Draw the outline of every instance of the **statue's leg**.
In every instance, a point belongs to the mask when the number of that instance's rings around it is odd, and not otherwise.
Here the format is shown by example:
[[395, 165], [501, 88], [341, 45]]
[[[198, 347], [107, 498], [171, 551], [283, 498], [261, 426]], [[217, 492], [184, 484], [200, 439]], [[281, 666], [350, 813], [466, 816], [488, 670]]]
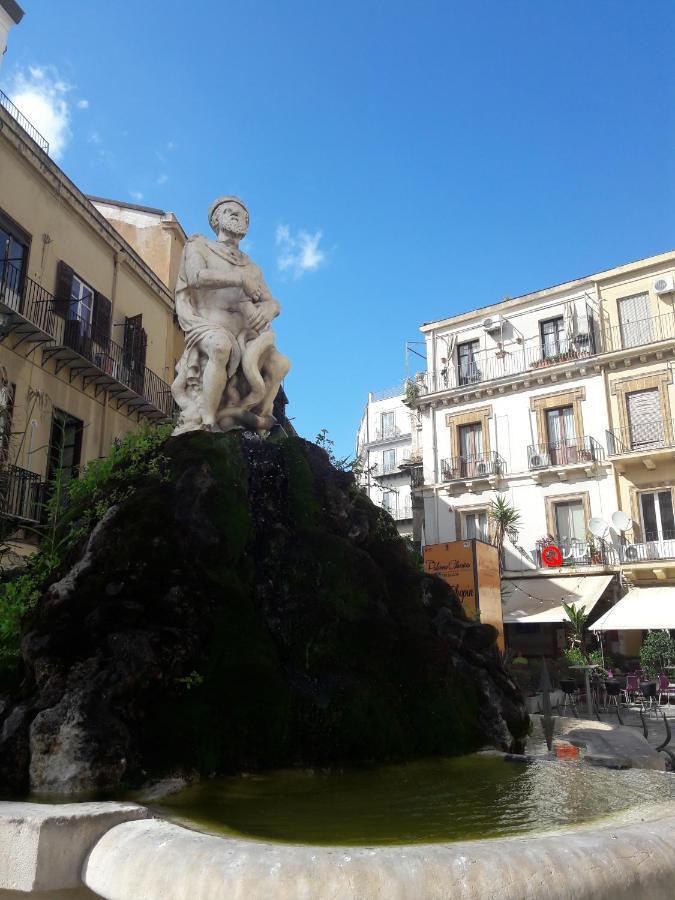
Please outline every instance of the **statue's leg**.
[[265, 395], [256, 410], [261, 417], [266, 418], [271, 416], [275, 399], [281, 383], [291, 367], [290, 359], [272, 347], [265, 357], [260, 370], [266, 387]]
[[200, 348], [208, 358], [203, 370], [202, 380], [201, 407], [203, 425], [207, 427], [213, 426], [216, 422], [218, 411], [228, 378], [227, 367], [232, 347], [231, 339], [223, 332], [217, 332], [206, 335], [200, 343]]

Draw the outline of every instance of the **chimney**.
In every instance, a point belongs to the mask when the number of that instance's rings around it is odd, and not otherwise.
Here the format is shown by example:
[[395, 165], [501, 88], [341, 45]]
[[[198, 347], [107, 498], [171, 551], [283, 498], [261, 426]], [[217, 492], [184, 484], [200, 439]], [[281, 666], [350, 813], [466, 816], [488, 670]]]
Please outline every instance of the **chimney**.
[[12, 26], [18, 24], [23, 17], [24, 12], [15, 0], [0, 0], [0, 64], [6, 51], [8, 34]]

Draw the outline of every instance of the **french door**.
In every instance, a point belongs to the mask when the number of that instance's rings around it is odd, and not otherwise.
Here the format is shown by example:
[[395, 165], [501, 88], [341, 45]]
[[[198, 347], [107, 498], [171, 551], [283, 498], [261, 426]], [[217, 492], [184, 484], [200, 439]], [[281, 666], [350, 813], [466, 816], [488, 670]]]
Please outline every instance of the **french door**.
[[483, 455], [482, 427], [480, 423], [475, 423], [468, 425], [460, 426], [459, 431], [460, 465], [462, 477], [469, 477], [481, 473], [477, 470], [478, 465], [484, 464]]
[[549, 447], [548, 451], [552, 465], [562, 465], [575, 463], [578, 459], [578, 453], [573, 410], [572, 405], [549, 410], [546, 414]]
[[662, 541], [675, 539], [675, 523], [673, 509], [672, 494], [671, 489], [660, 491], [640, 493], [640, 501], [642, 517], [643, 535], [646, 542]]

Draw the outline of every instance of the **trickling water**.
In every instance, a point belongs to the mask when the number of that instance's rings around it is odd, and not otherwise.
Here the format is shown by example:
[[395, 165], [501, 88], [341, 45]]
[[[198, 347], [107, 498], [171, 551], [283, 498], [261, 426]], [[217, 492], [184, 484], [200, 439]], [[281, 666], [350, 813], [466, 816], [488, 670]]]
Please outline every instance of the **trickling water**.
[[246, 837], [296, 843], [366, 845], [435, 842], [503, 836], [570, 825], [643, 804], [675, 800], [675, 776], [643, 770], [614, 771], [571, 762], [544, 761], [531, 763], [506, 762], [501, 758], [474, 756], [426, 759], [404, 764], [353, 769], [334, 772], [292, 770], [216, 779], [197, 784], [163, 801], [160, 812], [169, 818], [207, 830]]

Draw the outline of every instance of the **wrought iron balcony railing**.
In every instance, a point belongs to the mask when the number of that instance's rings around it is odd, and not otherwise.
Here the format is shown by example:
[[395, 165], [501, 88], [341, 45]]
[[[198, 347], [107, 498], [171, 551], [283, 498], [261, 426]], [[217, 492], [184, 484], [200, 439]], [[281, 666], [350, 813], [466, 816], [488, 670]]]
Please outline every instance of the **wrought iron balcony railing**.
[[589, 436], [531, 445], [527, 447], [528, 465], [529, 470], [539, 470], [562, 466], [590, 463], [602, 460], [604, 456], [604, 449], [595, 439]]
[[469, 456], [462, 456], [441, 460], [441, 481], [452, 481], [486, 478], [506, 474], [506, 464], [503, 458], [494, 450], [489, 453]]
[[37, 525], [42, 519], [44, 492], [45, 485], [40, 475], [16, 466], [9, 465], [0, 469], [0, 514], [4, 518]]
[[412, 519], [412, 507], [409, 503], [404, 505], [397, 507], [387, 509], [394, 520], [399, 521]]
[[379, 428], [376, 430], [373, 442], [382, 442], [397, 439], [401, 437], [409, 437], [411, 433], [410, 430], [406, 431], [402, 430], [398, 425], [385, 428]]
[[618, 561], [618, 556], [615, 549], [610, 545], [602, 541], [595, 542], [573, 539], [552, 537], [550, 541], [538, 543], [533, 552], [533, 559], [538, 567], [547, 568], [542, 558], [542, 552], [548, 544], [554, 545], [561, 551], [563, 567], [575, 567], [599, 565], [616, 565]]
[[[92, 323], [74, 313], [74, 304], [66, 304], [65, 315], [56, 314], [54, 296], [13, 266], [7, 266], [0, 273], [0, 333], [7, 328], [42, 345], [44, 358], [56, 357], [58, 368], [66, 364], [72, 369], [81, 370], [84, 377], [103, 385], [114, 394], [124, 394], [129, 406], [141, 409], [149, 403], [167, 419], [173, 418], [174, 404], [169, 385], [139, 360], [132, 357], [129, 350], [113, 341], [109, 335], [97, 330]], [[90, 365], [84, 367], [73, 359], [73, 353]], [[132, 391], [140, 400], [128, 399], [128, 391]], [[3, 315], [11, 320], [9, 324], [2, 320]], [[64, 349], [73, 352], [64, 354]]]
[[0, 104], [11, 116], [38, 145], [45, 153], [49, 154], [49, 143], [43, 136], [21, 112], [9, 98], [0, 90]]
[[646, 452], [675, 447], [675, 421], [669, 420], [656, 419], [643, 422], [635, 422], [626, 428], [607, 430], [607, 445], [608, 455], [613, 456], [641, 452]]
[[658, 343], [675, 339], [675, 320], [672, 313], [667, 313], [638, 320], [606, 328], [603, 343], [605, 352], [610, 352], [644, 346], [654, 343]]
[[420, 488], [424, 486], [424, 476], [423, 467], [420, 465], [414, 467], [410, 469], [411, 486], [414, 490]]
[[651, 562], [661, 560], [670, 560], [675, 559], [675, 533], [667, 532], [660, 538], [656, 535], [646, 534], [644, 542], [628, 543], [619, 547], [618, 553], [622, 564], [629, 564], [643, 562]]

